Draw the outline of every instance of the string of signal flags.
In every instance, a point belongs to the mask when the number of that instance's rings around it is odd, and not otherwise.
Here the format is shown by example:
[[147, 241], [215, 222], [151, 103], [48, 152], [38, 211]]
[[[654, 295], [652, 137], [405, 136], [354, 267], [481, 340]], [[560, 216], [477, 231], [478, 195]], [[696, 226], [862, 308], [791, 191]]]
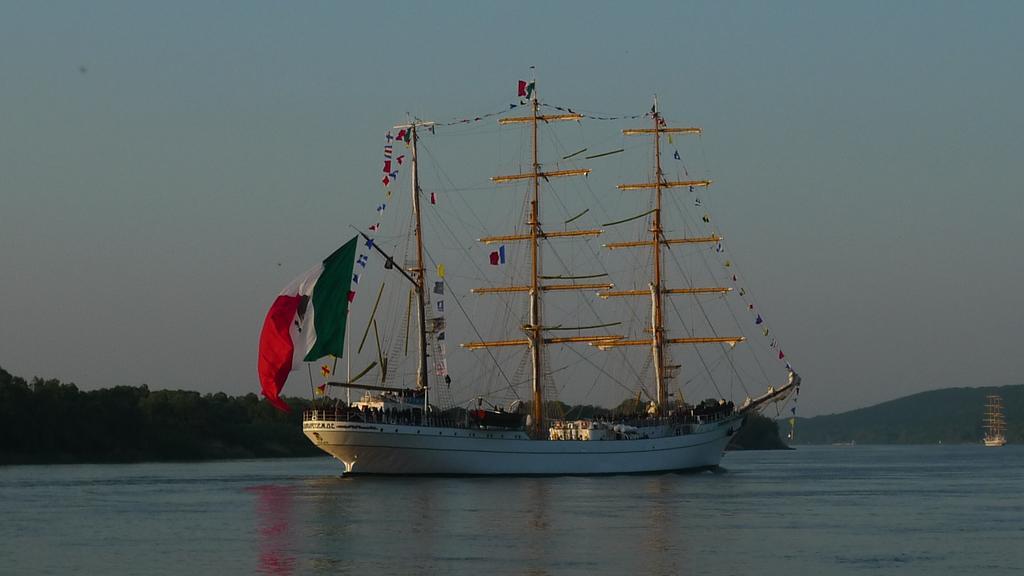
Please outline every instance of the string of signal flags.
[[[435, 127], [448, 127], [479, 122], [491, 118], [503, 115], [522, 106], [528, 105], [536, 83], [532, 81], [519, 80], [517, 92], [519, 100], [509, 103], [502, 109], [487, 113], [470, 117], [459, 118], [445, 122], [438, 122], [427, 128], [433, 134]], [[569, 107], [553, 105], [540, 102], [541, 107], [579, 115], [583, 118], [594, 120], [608, 121], [634, 119], [650, 117], [651, 112], [636, 114], [612, 116], [596, 115], [578, 111]]]
[[[381, 218], [391, 197], [390, 185], [397, 179], [400, 167], [404, 164], [405, 155], [394, 156], [393, 143], [397, 141], [409, 144], [411, 135], [408, 130], [400, 130], [395, 137], [389, 130], [385, 137], [383, 175], [382, 181], [385, 192], [385, 202], [376, 206], [377, 220], [367, 228], [372, 232], [380, 232]], [[520, 99], [498, 110], [480, 115], [431, 124], [428, 129], [433, 135], [436, 127], [448, 127], [476, 123], [506, 114], [528, 104], [535, 87], [535, 83], [519, 80], [517, 94]], [[766, 339], [770, 338], [769, 347], [777, 352], [777, 359], [785, 364], [787, 369], [793, 370], [776, 338], [772, 334], [763, 317], [755, 308], [754, 303], [748, 300], [746, 289], [740, 286], [739, 293], [749, 311], [754, 317], [754, 325], [761, 329], [761, 333]], [[581, 118], [602, 121], [633, 120], [652, 117], [654, 110], [638, 114], [612, 116], [589, 114], [564, 106], [552, 105], [540, 102], [541, 107], [571, 114], [578, 114]], [[441, 280], [435, 283], [435, 290], [438, 290], [437, 312], [443, 324], [443, 290], [444, 264], [439, 264], [437, 272]], [[505, 245], [488, 254], [489, 265], [502, 267], [506, 262]], [[372, 237], [366, 243], [367, 250], [359, 255], [356, 264], [364, 269], [372, 253], [373, 241]], [[447, 377], [447, 367], [443, 349], [435, 368], [438, 374]], [[624, 151], [620, 149], [587, 156], [586, 159], [594, 159]], [[562, 158], [568, 159], [586, 152], [585, 148]], [[672, 156], [675, 161], [683, 161], [679, 151], [675, 150]], [[437, 195], [431, 192], [429, 199], [430, 204], [437, 204]], [[711, 224], [710, 214], [705, 213], [702, 218], [705, 224]], [[359, 284], [360, 273], [355, 273], [352, 284]], [[733, 283], [740, 283], [737, 274], [733, 273], [731, 279]], [[732, 268], [731, 260], [725, 259], [724, 268]], [[726, 252], [719, 242], [715, 252]], [[355, 296], [355, 289], [348, 294], [351, 302]], [[694, 202], [699, 207], [703, 204], [698, 196]], [[796, 405], [790, 408], [795, 416]], [[683, 162], [683, 171], [689, 173]], [[325, 366], [321, 370], [330, 369]]]

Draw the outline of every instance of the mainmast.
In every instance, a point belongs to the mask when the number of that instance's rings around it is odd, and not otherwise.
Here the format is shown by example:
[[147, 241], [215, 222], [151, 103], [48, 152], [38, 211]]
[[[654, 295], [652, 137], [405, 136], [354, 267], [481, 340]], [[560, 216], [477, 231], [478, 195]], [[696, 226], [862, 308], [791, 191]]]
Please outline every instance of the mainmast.
[[542, 294], [547, 291], [611, 289], [614, 285], [606, 283], [541, 284], [541, 240], [557, 237], [597, 236], [602, 230], [544, 231], [540, 218], [541, 180], [548, 181], [553, 178], [590, 174], [590, 169], [577, 169], [544, 171], [539, 159], [538, 124], [559, 121], [579, 121], [584, 117], [577, 113], [544, 115], [539, 112], [540, 106], [535, 81], [530, 100], [531, 116], [500, 118], [499, 125], [529, 123], [531, 130], [531, 172], [491, 177], [493, 183], [504, 183], [522, 180], [530, 180], [530, 209], [527, 223], [530, 233], [487, 237], [479, 239], [486, 244], [527, 240], [530, 244], [530, 280], [528, 285], [473, 289], [476, 294], [526, 292], [529, 297], [529, 323], [522, 328], [527, 337], [523, 339], [468, 343], [461, 345], [468, 349], [505, 346], [529, 346], [531, 355], [532, 404], [531, 409], [531, 438], [546, 439], [547, 435], [544, 419], [543, 362], [543, 348], [545, 344], [562, 343], [602, 343], [622, 338], [618, 336], [545, 337], [543, 333], [548, 329], [542, 323]]
[[744, 340], [743, 336], [666, 338], [664, 325], [663, 296], [667, 294], [689, 294], [724, 293], [733, 290], [727, 287], [709, 287], [665, 288], [662, 277], [662, 247], [676, 244], [709, 243], [721, 242], [722, 238], [717, 235], [669, 239], [663, 236], [662, 189], [707, 187], [711, 184], [710, 180], [669, 181], [665, 179], [661, 166], [660, 138], [662, 134], [701, 134], [701, 128], [671, 128], [662, 118], [655, 99], [651, 113], [653, 124], [652, 128], [623, 130], [624, 135], [653, 135], [654, 181], [635, 184], [620, 184], [617, 189], [624, 190], [650, 189], [654, 191], [654, 207], [649, 240], [605, 244], [607, 248], [649, 247], [652, 251], [652, 275], [648, 290], [607, 291], [599, 294], [602, 298], [629, 296], [649, 296], [651, 300], [651, 339], [621, 340], [597, 344], [602, 349], [623, 346], [651, 346], [656, 390], [655, 402], [659, 413], [663, 411], [667, 401], [667, 391], [665, 369], [665, 345], [670, 344], [690, 344], [723, 343], [733, 345]]
[[665, 404], [667, 396], [664, 380], [664, 333], [662, 309], [661, 254], [661, 242], [662, 234], [661, 221], [662, 199], [661, 184], [664, 179], [661, 168], [660, 153], [660, 135], [659, 131], [661, 119], [657, 106], [657, 98], [655, 97], [652, 114], [653, 126], [655, 133], [654, 143], [655, 177], [655, 207], [652, 221], [653, 279], [651, 286], [652, 308], [652, 351], [655, 374], [656, 390], [656, 400], [659, 411]]

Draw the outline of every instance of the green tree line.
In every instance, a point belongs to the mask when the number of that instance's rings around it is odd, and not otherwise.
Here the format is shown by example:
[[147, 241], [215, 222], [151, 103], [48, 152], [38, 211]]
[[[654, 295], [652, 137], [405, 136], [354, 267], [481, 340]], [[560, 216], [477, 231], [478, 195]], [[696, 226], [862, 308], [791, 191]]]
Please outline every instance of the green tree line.
[[[211, 459], [310, 456], [324, 454], [302, 434], [301, 413], [312, 406], [309, 399], [285, 398], [292, 410], [289, 414], [278, 411], [257, 395], [229, 396], [223, 393], [206, 394], [185, 390], [151, 390], [146, 386], [118, 386], [87, 391], [80, 390], [75, 384], [35, 377], [29, 381], [10, 374], [0, 366], [0, 464], [206, 460]], [[732, 447], [751, 449], [784, 448], [774, 421], [753, 415], [735, 438]], [[574, 406], [559, 403], [548, 412], [571, 418], [617, 417], [639, 412], [641, 407], [630, 405], [628, 400], [614, 410], [590, 405]]]
[[287, 398], [293, 412], [281, 413], [253, 393], [233, 398], [223, 393], [207, 394], [183, 390], [151, 390], [146, 386], [120, 386], [88, 391], [54, 379], [34, 378], [28, 382], [0, 368], [0, 464], [72, 462], [116, 462], [322, 455], [304, 436], [301, 430], [301, 411], [309, 406], [309, 400]]

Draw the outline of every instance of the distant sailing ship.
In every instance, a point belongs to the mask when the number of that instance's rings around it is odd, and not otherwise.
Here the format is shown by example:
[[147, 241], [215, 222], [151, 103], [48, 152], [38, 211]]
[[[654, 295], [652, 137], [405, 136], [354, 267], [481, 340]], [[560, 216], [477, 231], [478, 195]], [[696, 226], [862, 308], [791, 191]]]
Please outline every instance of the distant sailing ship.
[[1006, 424], [1003, 409], [1003, 405], [1001, 396], [993, 394], [987, 396], [984, 424], [985, 430], [984, 445], [988, 447], [999, 447], [1005, 445], [1006, 441], [1005, 433], [1006, 431]]
[[[490, 254], [492, 266], [506, 262], [506, 244], [520, 247], [521, 283], [472, 289], [470, 293], [508, 298], [507, 308], [520, 318], [503, 325], [522, 331], [520, 337], [462, 343], [462, 349], [483, 351], [480, 362], [493, 365], [483, 376], [452, 380], [448, 372], [446, 343], [454, 337], [442, 314], [442, 297], [457, 298], [441, 265], [427, 263], [423, 219], [425, 196], [420, 184], [418, 149], [424, 130], [434, 134], [435, 123], [414, 120], [394, 128], [408, 149], [410, 173], [410, 243], [402, 265], [380, 236], [360, 235], [286, 289], [268, 315], [261, 338], [260, 373], [264, 394], [278, 406], [284, 406], [278, 395], [290, 370], [333, 354], [334, 368], [325, 363], [314, 409], [303, 414], [303, 432], [316, 445], [342, 462], [346, 473], [395, 474], [608, 474], [703, 469], [717, 466], [731, 437], [740, 429], [746, 416], [798, 394], [801, 380], [772, 338], [770, 354], [785, 367], [785, 380], [737, 404], [720, 397], [690, 404], [682, 398], [682, 385], [670, 392], [669, 381], [678, 378], [683, 365], [669, 361], [669, 347], [714, 347], [720, 360], [711, 362], [709, 352], [693, 361], [695, 368], [731, 367], [733, 349], [748, 339], [741, 335], [698, 334], [692, 324], [673, 337], [667, 325], [666, 298], [678, 296], [695, 299], [691, 309], [707, 316], [701, 297], [723, 298], [735, 294], [733, 287], [694, 285], [677, 260], [679, 250], [690, 249], [721, 256], [723, 237], [714, 233], [667, 238], [663, 192], [708, 188], [710, 179], [668, 179], [662, 167], [663, 139], [702, 133], [699, 128], [670, 128], [655, 105], [647, 115], [649, 127], [622, 130], [624, 136], [650, 137], [652, 154], [651, 178], [641, 183], [618, 185], [621, 191], [648, 191], [649, 211], [604, 226], [645, 219], [637, 241], [605, 243], [605, 250], [637, 250], [630, 262], [648, 271], [636, 290], [615, 290], [615, 283], [586, 281], [612, 275], [546, 271], [542, 261], [546, 244], [555, 239], [585, 240], [602, 234], [604, 230], [569, 227], [582, 213], [555, 226], [543, 226], [542, 193], [552, 180], [589, 175], [590, 168], [549, 169], [541, 160], [537, 132], [553, 123], [583, 120], [585, 116], [566, 108], [548, 106], [539, 100], [534, 83], [520, 82], [520, 107], [529, 107], [529, 115], [499, 118], [498, 124], [528, 126], [528, 170], [491, 178], [492, 184], [526, 184], [523, 227], [515, 233], [480, 238], [485, 245], [501, 245]], [[548, 348], [581, 345], [610, 354], [645, 348], [636, 380], [623, 386], [636, 391], [631, 410], [602, 418], [558, 414], [559, 404], [549, 401], [555, 379]], [[352, 288], [346, 280], [350, 274], [357, 283], [371, 256], [380, 256], [388, 273], [397, 274], [405, 287], [387, 302], [382, 283], [358, 348], [362, 351], [372, 327], [378, 357], [363, 371], [342, 381], [328, 381], [343, 354], [351, 363], [353, 339], [345, 337]], [[611, 298], [649, 304], [632, 336], [609, 333], [620, 321], [575, 326], [549, 321], [543, 303], [550, 293], [592, 293], [585, 303], [589, 310]], [[458, 385], [495, 390], [505, 380], [514, 394], [516, 381], [502, 370], [496, 351], [524, 350], [520, 368], [529, 365], [529, 396], [504, 406], [483, 394], [458, 406], [450, 398]], [[400, 357], [408, 353], [413, 311], [416, 338], [414, 386], [398, 386]], [[402, 164], [404, 156], [394, 157], [390, 131], [385, 150], [385, 187], [395, 180], [391, 168]], [[391, 341], [383, 343], [377, 315], [398, 312]], [[770, 336], [752, 303], [742, 306], [758, 335]], [[359, 392], [356, 401], [325, 398], [328, 388]], [[664, 276], [670, 269], [688, 286], [667, 287]], [[515, 299], [526, 296], [526, 311], [517, 313]], [[371, 384], [361, 380], [376, 368], [379, 378]], [[599, 385], [608, 372], [598, 367], [597, 380], [586, 385]], [[428, 272], [437, 268], [436, 280], [428, 281]], [[733, 364], [731, 374], [739, 375], [743, 369]], [[738, 282], [732, 268], [725, 274]], [[577, 153], [560, 157], [570, 161]], [[379, 222], [369, 228], [377, 234]], [[762, 364], [755, 366], [767, 378]]]

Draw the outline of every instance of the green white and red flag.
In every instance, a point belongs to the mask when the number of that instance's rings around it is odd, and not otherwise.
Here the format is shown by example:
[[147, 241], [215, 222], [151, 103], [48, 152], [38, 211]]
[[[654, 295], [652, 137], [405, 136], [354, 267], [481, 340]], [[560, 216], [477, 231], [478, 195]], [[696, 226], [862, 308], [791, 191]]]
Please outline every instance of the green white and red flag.
[[535, 82], [533, 81], [528, 82], [523, 80], [518, 80], [518, 90], [517, 92], [519, 97], [528, 99], [532, 97], [533, 92], [535, 88]]
[[298, 368], [302, 361], [311, 362], [328, 355], [342, 356], [344, 351], [345, 333], [357, 245], [356, 236], [324, 260], [290, 283], [275, 300], [267, 315], [261, 332], [259, 344], [258, 370], [262, 391], [271, 404], [284, 411], [290, 411], [287, 405], [279, 396], [290, 371]]

